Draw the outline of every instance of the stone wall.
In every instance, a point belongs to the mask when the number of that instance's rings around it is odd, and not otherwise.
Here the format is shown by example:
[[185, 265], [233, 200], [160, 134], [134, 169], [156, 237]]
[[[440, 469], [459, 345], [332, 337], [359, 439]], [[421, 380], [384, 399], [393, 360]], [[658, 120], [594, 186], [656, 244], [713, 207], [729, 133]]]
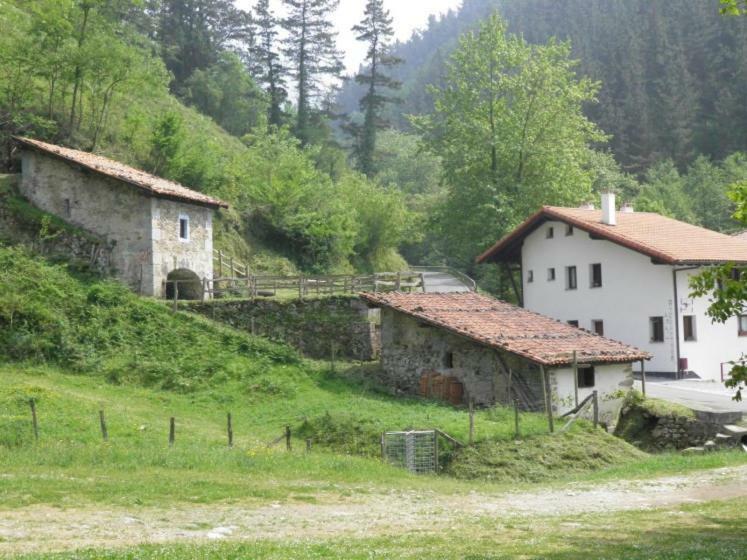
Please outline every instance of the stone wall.
[[[165, 296], [163, 283], [167, 278], [170, 271], [177, 270], [190, 270], [200, 279], [213, 277], [212, 208], [164, 199], [151, 198], [151, 212], [152, 220], [151, 229], [153, 237], [152, 246], [153, 281], [152, 294], [159, 296]], [[182, 240], [179, 236], [179, 222], [181, 216], [189, 219], [189, 240]]]
[[697, 414], [687, 408], [655, 399], [646, 399], [636, 392], [624, 404], [621, 411], [620, 420], [615, 433], [637, 446], [650, 451], [677, 450], [702, 445], [717, 434], [721, 427], [720, 423], [710, 421], [706, 418], [699, 418]]
[[103, 238], [112, 246], [111, 262], [115, 275], [135, 290], [148, 294], [148, 286], [152, 285], [151, 223], [150, 200], [131, 186], [76, 167], [59, 159], [29, 150], [24, 150], [21, 155], [22, 177], [20, 184], [21, 193], [40, 209], [53, 214], [67, 222]]
[[16, 192], [17, 176], [0, 176], [0, 242], [24, 245], [47, 257], [63, 259], [103, 275], [111, 274], [111, 247], [106, 240], [82, 229], [71, 226], [53, 215], [42, 211], [35, 207]]
[[328, 297], [286, 301], [257, 299], [253, 302], [248, 300], [230, 301], [192, 302], [185, 304], [186, 308], [239, 329], [292, 345], [306, 356], [329, 360], [334, 343], [338, 357], [366, 361], [378, 359], [380, 346], [377, 310], [371, 310], [355, 296]]

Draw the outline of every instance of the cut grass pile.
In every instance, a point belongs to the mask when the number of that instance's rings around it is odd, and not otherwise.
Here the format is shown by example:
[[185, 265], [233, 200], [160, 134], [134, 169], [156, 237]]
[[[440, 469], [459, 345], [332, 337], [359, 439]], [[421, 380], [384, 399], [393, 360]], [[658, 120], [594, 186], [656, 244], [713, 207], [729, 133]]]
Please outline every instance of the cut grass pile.
[[483, 441], [474, 446], [461, 449], [456, 452], [448, 469], [449, 473], [458, 478], [508, 482], [514, 481], [537, 482], [561, 478], [634, 462], [647, 456], [643, 453], [624, 441], [592, 427], [585, 423], [580, 423], [576, 429], [562, 434], [535, 435], [523, 440]]
[[365, 538], [352, 537], [309, 541], [260, 541], [138, 546], [127, 550], [90, 549], [81, 551], [20, 557], [24, 559], [57, 560], [171, 560], [196, 557], [202, 560], [236, 560], [240, 559], [275, 560], [291, 558], [339, 560], [382, 558], [419, 560], [423, 558], [490, 560], [514, 558], [541, 558], [550, 560], [605, 559], [650, 560], [732, 560], [743, 558], [747, 545], [747, 536], [744, 530], [744, 500], [731, 500], [663, 509], [634, 512], [597, 513], [553, 518], [490, 518], [462, 520], [449, 530], [430, 531], [426, 528], [414, 535], [387, 535]]

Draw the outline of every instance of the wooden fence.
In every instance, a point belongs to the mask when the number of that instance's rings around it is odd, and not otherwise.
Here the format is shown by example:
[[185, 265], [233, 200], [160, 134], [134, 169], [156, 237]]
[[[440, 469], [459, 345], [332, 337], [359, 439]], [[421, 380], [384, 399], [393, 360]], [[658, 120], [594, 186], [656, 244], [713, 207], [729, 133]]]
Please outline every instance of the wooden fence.
[[183, 296], [188, 292], [200, 294], [200, 299], [234, 297], [253, 299], [260, 297], [271, 297], [284, 296], [303, 298], [311, 296], [354, 294], [364, 291], [380, 292], [385, 291], [423, 291], [423, 274], [416, 272], [388, 272], [359, 276], [352, 275], [296, 276], [252, 275], [240, 277], [218, 277], [211, 279], [205, 278], [201, 280], [168, 280], [164, 282], [164, 292], [170, 286], [171, 298], [175, 302], [180, 299], [190, 299]]

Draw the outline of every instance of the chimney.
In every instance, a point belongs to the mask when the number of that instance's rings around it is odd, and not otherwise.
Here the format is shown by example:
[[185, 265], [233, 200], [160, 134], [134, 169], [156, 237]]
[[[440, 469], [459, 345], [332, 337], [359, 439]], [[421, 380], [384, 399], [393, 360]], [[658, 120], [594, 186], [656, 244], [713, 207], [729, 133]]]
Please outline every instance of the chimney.
[[610, 192], [602, 193], [601, 198], [602, 219], [602, 223], [613, 226], [616, 225], [615, 193]]
[[622, 206], [620, 211], [622, 212], [620, 213], [633, 213], [635, 212], [634, 207], [630, 202], [624, 202]]
[[595, 209], [594, 204], [590, 202], [587, 202], [580, 205], [579, 208], [585, 210], [593, 210]]

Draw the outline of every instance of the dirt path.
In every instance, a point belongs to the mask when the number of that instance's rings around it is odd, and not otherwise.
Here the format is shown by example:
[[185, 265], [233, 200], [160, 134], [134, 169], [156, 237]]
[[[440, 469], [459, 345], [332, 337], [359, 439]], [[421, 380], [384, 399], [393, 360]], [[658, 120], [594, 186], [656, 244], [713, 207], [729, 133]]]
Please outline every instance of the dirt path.
[[747, 498], [747, 465], [649, 480], [611, 482], [602, 484], [575, 483], [552, 489], [500, 494], [473, 492], [457, 495], [416, 492], [399, 492], [331, 499], [321, 495], [318, 503], [278, 503], [261, 506], [222, 505], [180, 506], [166, 509], [148, 508], [65, 509], [37, 506], [0, 512], [0, 554], [71, 549], [91, 546], [119, 547], [140, 543], [175, 542], [185, 540], [303, 538], [345, 536], [367, 537], [384, 534], [398, 534], [414, 528], [436, 531], [479, 518], [503, 518], [515, 516], [552, 515], [644, 509], [740, 497]]

